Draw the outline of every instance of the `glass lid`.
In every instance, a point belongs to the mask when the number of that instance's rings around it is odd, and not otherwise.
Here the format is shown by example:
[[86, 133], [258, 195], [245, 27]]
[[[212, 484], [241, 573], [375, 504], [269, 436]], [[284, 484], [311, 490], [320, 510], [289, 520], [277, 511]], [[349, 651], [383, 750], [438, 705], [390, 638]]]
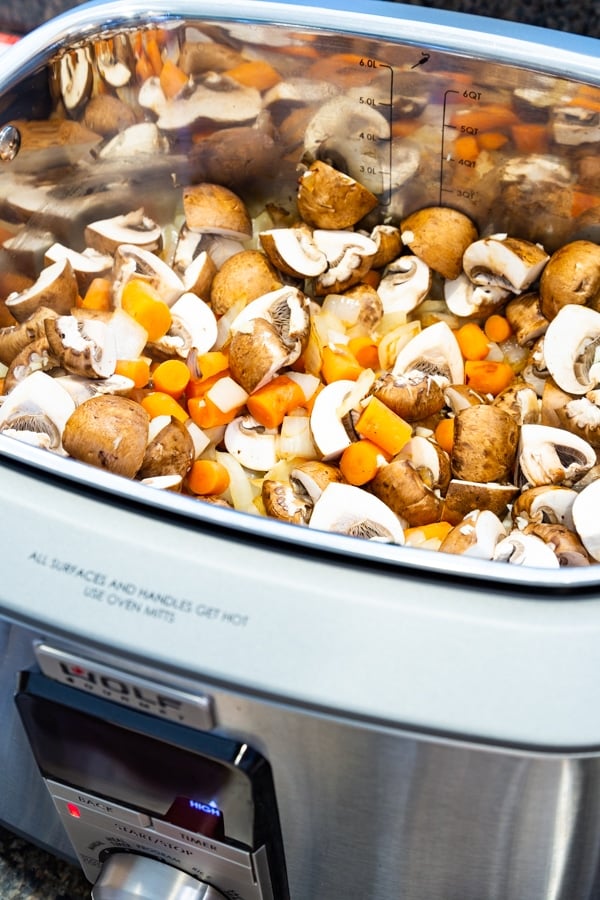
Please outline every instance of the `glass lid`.
[[196, 8], [182, 3], [172, 13], [91, 3], [38, 29], [4, 54], [0, 104], [0, 453], [6, 461], [184, 516], [188, 519], [392, 565], [528, 585], [595, 586], [600, 549], [598, 448], [600, 444], [600, 72], [596, 42], [524, 28], [516, 39], [492, 22], [459, 15], [428, 15], [375, 2], [372, 13], [272, 3]]

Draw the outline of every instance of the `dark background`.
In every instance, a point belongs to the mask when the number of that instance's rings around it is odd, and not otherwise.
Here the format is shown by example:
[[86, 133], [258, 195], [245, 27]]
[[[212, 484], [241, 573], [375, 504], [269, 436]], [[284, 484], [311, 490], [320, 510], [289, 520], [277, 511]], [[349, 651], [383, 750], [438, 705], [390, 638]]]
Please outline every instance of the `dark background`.
[[[78, 871], [0, 829], [0, 900], [89, 900], [91, 887]], [[516, 30], [521, 23], [600, 38], [600, 16], [598, 12], [598, 0], [580, 0], [572, 5], [561, 0], [525, 0], [507, 3], [503, 0], [461, 0], [457, 2], [419, 2], [415, 0], [405, 0], [408, 4], [493, 17], [514, 22]], [[55, 15], [74, 7], [77, 3], [63, 0], [4, 0], [0, 5], [0, 30], [24, 33]], [[365, 0], [364, 9], [368, 12], [368, 0]]]
[[[408, 4], [475, 14], [539, 26], [595, 37], [600, 37], [600, 19], [597, 0], [578, 0], [572, 4], [561, 0], [480, 0], [464, 0], [424, 2], [417, 0], [405, 0]], [[51, 17], [78, 4], [72, 0], [2, 0], [0, 7], [0, 27], [19, 32], [27, 31]], [[368, 0], [365, 0], [364, 10], [368, 9]]]

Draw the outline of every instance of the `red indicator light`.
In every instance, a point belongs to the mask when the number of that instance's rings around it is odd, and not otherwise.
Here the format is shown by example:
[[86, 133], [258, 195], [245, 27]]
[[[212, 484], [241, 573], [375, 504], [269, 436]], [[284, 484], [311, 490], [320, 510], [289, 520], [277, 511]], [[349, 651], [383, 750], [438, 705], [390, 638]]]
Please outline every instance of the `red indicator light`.
[[75, 818], [81, 818], [81, 813], [79, 808], [74, 804], [69, 802], [67, 805], [67, 810], [70, 815]]

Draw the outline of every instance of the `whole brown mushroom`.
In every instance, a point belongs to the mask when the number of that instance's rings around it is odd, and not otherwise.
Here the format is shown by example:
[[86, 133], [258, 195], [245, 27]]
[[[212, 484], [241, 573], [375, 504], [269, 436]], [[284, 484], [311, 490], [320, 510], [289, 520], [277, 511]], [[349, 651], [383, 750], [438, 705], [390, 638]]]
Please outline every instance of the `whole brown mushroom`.
[[569, 304], [584, 305], [600, 309], [600, 245], [588, 240], [577, 240], [564, 245], [552, 254], [540, 278], [539, 290], [542, 314], [549, 320], [553, 319], [561, 308]]
[[116, 474], [131, 478], [135, 477], [143, 463], [147, 445], [149, 416], [141, 405], [126, 397], [109, 395], [97, 395], [78, 405], [66, 423], [63, 434], [63, 446], [67, 454], [81, 461]]

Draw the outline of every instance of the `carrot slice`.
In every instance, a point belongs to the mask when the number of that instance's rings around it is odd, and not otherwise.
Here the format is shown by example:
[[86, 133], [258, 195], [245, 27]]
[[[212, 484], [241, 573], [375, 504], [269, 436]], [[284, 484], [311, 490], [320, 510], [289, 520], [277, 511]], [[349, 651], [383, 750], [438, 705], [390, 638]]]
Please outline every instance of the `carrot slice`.
[[505, 341], [512, 335], [512, 328], [506, 317], [499, 314], [491, 314], [486, 320], [484, 324], [484, 331], [489, 340], [498, 343]]
[[188, 399], [187, 408], [192, 421], [201, 428], [206, 429], [229, 424], [240, 412], [240, 408], [228, 410], [224, 412], [208, 397], [204, 396], [202, 397], [195, 397]]
[[145, 387], [150, 382], [150, 363], [148, 358], [140, 357], [136, 359], [118, 360], [115, 367], [115, 374], [131, 379], [134, 383], [134, 387], [139, 388]]
[[113, 306], [112, 289], [112, 283], [108, 278], [102, 277], [96, 277], [90, 283], [79, 305], [81, 308], [107, 311], [111, 310]]
[[465, 365], [466, 382], [474, 391], [495, 396], [511, 384], [515, 377], [514, 371], [507, 363], [492, 361], [472, 361], [466, 360]]
[[471, 162], [476, 161], [480, 151], [480, 148], [476, 137], [470, 134], [458, 136], [454, 143], [454, 152], [456, 157], [461, 160]]
[[264, 60], [255, 59], [246, 61], [226, 71], [225, 74], [237, 81], [245, 87], [252, 87], [262, 92], [274, 87], [281, 80], [281, 76], [274, 67]]
[[160, 71], [159, 80], [161, 88], [167, 99], [173, 99], [185, 88], [189, 81], [188, 75], [178, 66], [171, 60], [168, 57], [164, 62]]
[[334, 345], [327, 345], [323, 347], [321, 355], [322, 360], [321, 365], [321, 375], [324, 381], [328, 384], [334, 381], [341, 380], [356, 380], [363, 370], [363, 368], [354, 355], [346, 345], [338, 344]]
[[223, 464], [215, 460], [205, 459], [201, 459], [195, 461], [192, 465], [186, 479], [187, 486], [192, 493], [205, 496], [222, 494], [228, 487], [230, 482], [230, 476], [228, 471]]
[[480, 360], [485, 359], [489, 352], [489, 339], [479, 325], [473, 322], [468, 322], [460, 327], [455, 333], [456, 338], [463, 356], [467, 360]]
[[511, 128], [511, 135], [517, 151], [524, 154], [537, 153], [543, 154], [548, 152], [549, 144], [549, 139], [547, 126], [543, 124], [514, 124]]
[[155, 341], [164, 336], [170, 328], [172, 320], [169, 307], [161, 298], [157, 290], [148, 283], [138, 278], [133, 278], [124, 285], [121, 297], [121, 306], [127, 312], [140, 324], [147, 330], [149, 342]]
[[184, 423], [189, 417], [185, 410], [173, 397], [163, 392], [155, 391], [149, 393], [141, 400], [141, 404], [151, 417], [154, 418], [159, 415], [170, 415], [175, 417]]
[[363, 437], [369, 439], [379, 447], [392, 456], [398, 453], [408, 441], [412, 435], [412, 426], [395, 413], [376, 397], [372, 396], [363, 410], [355, 426], [357, 433]]
[[350, 444], [343, 452], [339, 462], [339, 468], [347, 482], [356, 486], [362, 486], [374, 478], [385, 459], [381, 447], [369, 440], [363, 438]]
[[153, 383], [156, 390], [161, 391], [177, 399], [183, 395], [190, 379], [190, 372], [188, 367], [183, 360], [175, 359], [170, 359], [160, 363], [153, 372]]
[[355, 357], [361, 366], [365, 368], [370, 368], [375, 370], [379, 368], [379, 362], [378, 347], [377, 343], [367, 336], [361, 336], [349, 339], [348, 348]]
[[497, 150], [504, 146], [508, 141], [509, 139], [507, 135], [501, 132], [489, 131], [477, 135], [477, 140], [480, 150], [492, 151]]
[[293, 410], [305, 404], [305, 397], [300, 385], [284, 374], [276, 377], [248, 397], [246, 404], [249, 413], [262, 425], [267, 428], [276, 428], [281, 425], [285, 416]]
[[208, 378], [213, 375], [228, 369], [229, 363], [227, 354], [222, 351], [209, 351], [197, 355], [196, 360], [196, 367], [202, 379]]
[[434, 437], [439, 446], [448, 453], [452, 452], [454, 437], [454, 427], [455, 423], [454, 418], [449, 417], [441, 420], [436, 426], [434, 432]]

